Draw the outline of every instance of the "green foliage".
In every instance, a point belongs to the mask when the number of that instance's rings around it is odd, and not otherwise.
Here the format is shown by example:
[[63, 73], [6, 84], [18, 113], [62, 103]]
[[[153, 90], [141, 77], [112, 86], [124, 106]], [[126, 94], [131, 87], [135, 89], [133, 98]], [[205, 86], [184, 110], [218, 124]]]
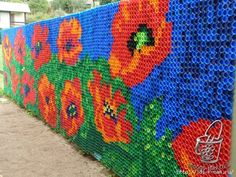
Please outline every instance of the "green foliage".
[[71, 0], [71, 4], [73, 8], [73, 13], [80, 12], [85, 10], [89, 8], [90, 8], [90, 6], [86, 4], [87, 0], [79, 0], [81, 1], [75, 0]]
[[[50, 1], [46, 0], [3, 0], [1, 1], [9, 2], [28, 3], [31, 11], [31, 13], [27, 15], [27, 23], [29, 23], [47, 19], [50, 18], [56, 17], [63, 16], [70, 13], [75, 13], [83, 11], [87, 9], [91, 8], [91, 6], [87, 4], [86, 5], [87, 0], [54, 0]], [[100, 0], [100, 5], [108, 4], [109, 3], [118, 1], [120, 0]]]
[[102, 5], [107, 4], [112, 2], [112, 0], [100, 0], [100, 4]]
[[67, 13], [72, 13], [73, 12], [72, 1], [70, 0], [62, 0], [64, 1], [60, 0], [59, 1], [61, 5], [63, 10]]
[[[183, 174], [178, 174], [179, 167], [174, 157], [174, 153], [172, 149], [172, 143], [171, 145], [172, 137], [171, 133], [168, 129], [165, 135], [160, 140], [156, 141], [156, 124], [159, 119], [162, 115], [163, 111], [162, 104], [162, 98], [158, 99], [155, 99], [149, 104], [145, 107], [143, 114], [144, 117], [140, 125], [140, 131], [136, 130], [132, 136], [132, 140], [130, 144], [124, 144], [114, 143], [107, 147], [102, 156], [102, 161], [105, 165], [114, 170], [117, 174], [121, 176], [134, 177], [148, 177], [171, 176], [176, 173], [175, 177], [184, 176]], [[131, 115], [127, 115], [128, 118]], [[131, 119], [137, 119], [136, 117]]]
[[47, 13], [48, 11], [49, 5], [47, 0], [29, 0], [28, 3], [31, 10], [31, 13], [34, 14], [41, 12], [42, 13]]
[[60, 9], [61, 10], [67, 13], [71, 13], [78, 12], [82, 11], [90, 7], [86, 5], [86, 0], [79, 0], [81, 1], [75, 0], [53, 0], [51, 3], [52, 12], [53, 11], [55, 11]]
[[4, 95], [4, 93], [1, 87], [0, 89], [0, 97]]
[[27, 23], [29, 23], [33, 22], [47, 19], [52, 17], [52, 15], [48, 12], [50, 11], [49, 6], [49, 4], [47, 0], [28, 0], [29, 8], [30, 6], [31, 13], [27, 15]]
[[2, 1], [9, 2], [26, 3], [29, 5], [31, 12], [32, 13], [27, 14], [26, 18], [27, 16], [26, 22], [29, 23], [46, 19], [53, 17], [53, 15], [54, 14], [50, 13], [50, 9], [49, 2], [46, 0], [4, 0]]
[[37, 13], [27, 15], [27, 23], [31, 23], [37, 21], [44, 20], [52, 17], [50, 14], [41, 12], [35, 12]]
[[116, 2], [120, 0], [100, 0], [100, 4], [103, 5], [113, 2]]
[[27, 0], [23, 1], [25, 0], [2, 0], [0, 1], [7, 2], [17, 2], [18, 3], [25, 2]]
[[162, 103], [162, 98], [160, 99], [154, 99], [150, 104], [146, 106], [143, 114], [144, 118], [144, 119], [141, 124], [141, 131], [140, 133], [142, 137], [143, 143], [142, 153], [143, 155], [143, 163], [142, 167], [144, 171], [143, 172], [147, 177], [166, 176], [172, 176], [173, 174], [177, 174], [175, 176], [183, 176], [185, 175], [181, 174], [176, 173], [179, 171], [179, 167], [174, 157], [174, 153], [172, 149], [172, 145], [171, 142], [172, 136], [170, 131], [166, 129], [166, 134], [158, 141], [156, 141], [156, 124], [163, 112]]
[[66, 15], [66, 12], [61, 9], [56, 9], [58, 10], [52, 11], [52, 14], [50, 14], [54, 17], [58, 17]]

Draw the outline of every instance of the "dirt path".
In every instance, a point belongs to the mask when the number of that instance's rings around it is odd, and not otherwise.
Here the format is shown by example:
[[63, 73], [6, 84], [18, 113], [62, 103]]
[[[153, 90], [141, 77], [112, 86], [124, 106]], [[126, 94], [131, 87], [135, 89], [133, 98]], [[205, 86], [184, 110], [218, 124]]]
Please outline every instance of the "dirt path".
[[109, 172], [98, 162], [84, 156], [79, 152], [63, 138], [59, 135], [53, 132], [39, 120], [30, 116], [14, 104], [9, 101], [4, 101], [0, 100], [0, 177], [101, 177], [110, 176]]

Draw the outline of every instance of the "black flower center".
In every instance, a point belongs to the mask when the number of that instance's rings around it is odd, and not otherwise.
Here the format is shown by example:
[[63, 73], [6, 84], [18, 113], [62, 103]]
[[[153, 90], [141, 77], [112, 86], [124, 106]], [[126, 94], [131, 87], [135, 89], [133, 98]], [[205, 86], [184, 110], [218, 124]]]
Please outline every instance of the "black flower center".
[[45, 99], [45, 100], [48, 106], [50, 99], [47, 95]]
[[73, 42], [72, 44], [72, 39], [69, 39], [66, 43], [65, 48], [68, 53], [72, 48], [73, 46], [74, 48]]
[[24, 95], [27, 96], [28, 96], [29, 91], [30, 93], [30, 88], [27, 83], [26, 85], [25, 83], [24, 88]]
[[42, 49], [42, 44], [39, 40], [36, 44], [35, 48], [36, 52], [37, 57]]
[[104, 105], [104, 115], [108, 115], [115, 123], [117, 123], [118, 117], [111, 106], [109, 104], [107, 101], [105, 101], [103, 107]]
[[66, 113], [67, 111], [67, 116], [70, 118], [76, 118], [78, 114], [76, 105], [75, 105], [72, 101], [69, 106], [67, 108]]
[[4, 47], [6, 49], [8, 49], [9, 45], [8, 47], [8, 44], [5, 44]]
[[18, 48], [18, 52], [21, 56], [23, 53], [23, 52], [21, 48], [21, 47]]
[[146, 24], [139, 24], [137, 31], [138, 32], [135, 32], [131, 33], [130, 39], [127, 42], [127, 46], [129, 50], [130, 51], [132, 56], [133, 56], [135, 50], [141, 52], [142, 47], [145, 46], [154, 46], [155, 44], [155, 40], [153, 36], [153, 32], [151, 28], [148, 28]]

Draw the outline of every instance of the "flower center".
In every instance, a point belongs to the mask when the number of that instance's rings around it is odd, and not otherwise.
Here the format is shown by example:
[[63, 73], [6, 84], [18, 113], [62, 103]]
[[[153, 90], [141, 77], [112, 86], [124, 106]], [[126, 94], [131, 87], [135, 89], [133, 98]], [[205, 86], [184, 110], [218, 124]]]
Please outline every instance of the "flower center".
[[104, 115], [106, 115], [110, 117], [110, 119], [111, 119], [116, 123], [117, 123], [118, 117], [115, 113], [114, 110], [107, 101], [105, 101], [103, 107], [104, 105], [104, 111], [103, 109]]
[[72, 44], [72, 40], [71, 39], [66, 42], [66, 46], [65, 47], [67, 52], [69, 52], [73, 46]]
[[48, 106], [50, 99], [47, 95], [45, 99], [45, 100]]
[[18, 48], [18, 52], [21, 56], [23, 52], [21, 48], [21, 47]]
[[27, 96], [30, 91], [30, 88], [27, 83], [26, 85], [25, 83], [24, 88], [24, 95]]
[[66, 112], [67, 110], [67, 115], [69, 118], [73, 118], [77, 117], [78, 114], [76, 105], [72, 102], [71, 102], [69, 106], [68, 105]]
[[36, 54], [38, 57], [40, 50], [41, 52], [42, 46], [42, 44], [39, 40], [36, 44], [35, 48], [36, 50]]
[[8, 44], [5, 44], [4, 48], [7, 49], [8, 49]]
[[153, 36], [153, 32], [151, 28], [148, 28], [146, 24], [139, 24], [139, 26], [136, 32], [131, 33], [130, 39], [127, 42], [127, 46], [129, 50], [130, 51], [132, 56], [133, 56], [135, 50], [139, 50], [137, 51], [141, 52], [143, 46], [154, 46], [155, 44], [155, 40]]

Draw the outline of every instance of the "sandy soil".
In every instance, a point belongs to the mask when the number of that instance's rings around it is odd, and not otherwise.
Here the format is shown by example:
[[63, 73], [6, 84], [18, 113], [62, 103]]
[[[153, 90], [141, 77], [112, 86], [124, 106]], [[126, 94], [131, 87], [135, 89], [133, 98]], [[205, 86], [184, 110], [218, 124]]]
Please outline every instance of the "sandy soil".
[[14, 104], [9, 101], [0, 101], [0, 177], [100, 177], [111, 176], [111, 174], [98, 162], [88, 157], [83, 156], [81, 152], [79, 152], [61, 136], [53, 132], [39, 120], [30, 116]]

